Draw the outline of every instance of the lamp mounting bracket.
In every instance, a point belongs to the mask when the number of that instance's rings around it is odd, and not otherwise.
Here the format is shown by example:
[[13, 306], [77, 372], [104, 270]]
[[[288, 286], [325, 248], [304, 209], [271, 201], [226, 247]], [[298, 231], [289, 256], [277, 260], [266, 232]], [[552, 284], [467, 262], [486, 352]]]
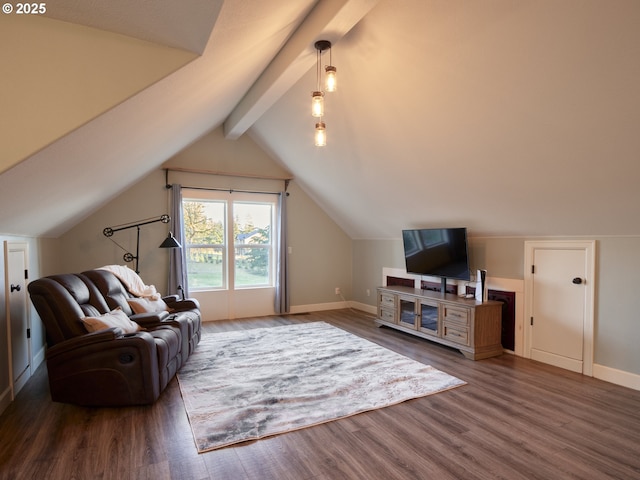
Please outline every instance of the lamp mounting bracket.
[[320, 51], [323, 51], [328, 49], [331, 48], [331, 42], [327, 40], [319, 40], [314, 43], [316, 49]]
[[124, 224], [113, 227], [107, 227], [102, 230], [105, 237], [112, 237], [115, 232], [131, 228], [137, 228], [136, 247], [136, 252], [135, 256], [128, 252], [123, 255], [123, 259], [126, 263], [135, 260], [135, 272], [139, 274], [139, 257], [140, 235], [140, 226], [158, 222], [166, 223], [165, 224], [170, 222], [170, 215], [164, 214], [156, 218], [150, 218]]

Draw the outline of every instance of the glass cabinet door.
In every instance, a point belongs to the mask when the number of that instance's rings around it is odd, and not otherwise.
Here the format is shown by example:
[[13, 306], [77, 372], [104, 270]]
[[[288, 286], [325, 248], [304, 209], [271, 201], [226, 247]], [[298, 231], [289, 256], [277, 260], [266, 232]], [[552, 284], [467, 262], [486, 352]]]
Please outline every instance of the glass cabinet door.
[[419, 305], [419, 318], [420, 322], [419, 326], [419, 330], [423, 332], [435, 335], [438, 335], [439, 329], [438, 327], [439, 323], [439, 313], [437, 304], [432, 304], [426, 301], [421, 301]]
[[405, 327], [417, 329], [416, 324], [417, 317], [416, 314], [416, 301], [413, 299], [407, 299], [399, 298], [399, 324]]

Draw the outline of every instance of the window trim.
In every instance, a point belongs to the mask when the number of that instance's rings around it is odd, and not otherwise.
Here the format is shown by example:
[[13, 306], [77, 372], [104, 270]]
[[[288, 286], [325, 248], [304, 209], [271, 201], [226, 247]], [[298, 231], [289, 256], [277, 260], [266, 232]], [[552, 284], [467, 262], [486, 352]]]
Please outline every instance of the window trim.
[[[182, 202], [224, 202], [224, 244], [199, 244], [189, 245], [185, 239], [184, 249], [201, 246], [207, 248], [222, 248], [223, 253], [222, 276], [222, 286], [210, 286], [200, 287], [190, 286], [190, 290], [195, 292], [248, 290], [255, 289], [275, 288], [276, 248], [275, 230], [277, 223], [278, 193], [255, 193], [213, 190], [205, 190], [184, 188]], [[235, 222], [235, 205], [241, 203], [258, 205], [263, 204], [271, 206], [269, 244], [242, 244], [236, 243], [233, 226]], [[247, 247], [268, 249], [268, 283], [252, 285], [236, 285], [236, 252], [238, 247]], [[186, 274], [189, 277], [188, 265], [187, 261]]]

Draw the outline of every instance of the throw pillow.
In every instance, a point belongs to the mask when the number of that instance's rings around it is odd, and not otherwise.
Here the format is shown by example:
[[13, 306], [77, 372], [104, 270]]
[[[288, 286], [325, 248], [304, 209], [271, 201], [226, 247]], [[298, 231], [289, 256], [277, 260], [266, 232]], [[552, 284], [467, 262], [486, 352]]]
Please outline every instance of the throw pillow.
[[130, 320], [128, 316], [118, 307], [118, 308], [108, 313], [101, 315], [98, 317], [86, 317], [82, 319], [84, 325], [88, 332], [93, 332], [114, 327], [119, 327], [126, 333], [134, 333], [140, 330], [141, 328], [138, 324]]
[[161, 299], [152, 299], [144, 297], [140, 297], [136, 298], [132, 298], [126, 299], [129, 305], [135, 314], [146, 313], [153, 313], [163, 311], [168, 311], [169, 309], [168, 305]]

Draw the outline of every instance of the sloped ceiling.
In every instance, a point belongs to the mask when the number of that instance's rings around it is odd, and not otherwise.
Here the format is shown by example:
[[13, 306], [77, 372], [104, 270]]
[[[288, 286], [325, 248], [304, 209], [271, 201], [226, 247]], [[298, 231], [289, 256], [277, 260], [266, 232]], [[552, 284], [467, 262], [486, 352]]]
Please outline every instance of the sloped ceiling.
[[[467, 2], [463, 0], [300, 1], [270, 0], [256, 2], [225, 0], [218, 9], [213, 2], [193, 1], [195, 13], [208, 8], [208, 22], [196, 22], [198, 34], [190, 35], [188, 17], [173, 28], [158, 28], [167, 20], [150, 15], [136, 23], [134, 14], [93, 15], [69, 0], [70, 7], [57, 18], [132, 37], [165, 48], [199, 56], [59, 138], [0, 175], [0, 229], [2, 233], [58, 236], [206, 132], [223, 125], [229, 140], [248, 133], [285, 168], [352, 238], [398, 238], [403, 227], [467, 225], [473, 235], [640, 235], [640, 190], [636, 185], [640, 167], [640, 6], [636, 0], [597, 1], [569, 0]], [[339, 76], [339, 91], [326, 97], [327, 147], [313, 147], [313, 118], [309, 115], [310, 93], [316, 83], [314, 41], [325, 37], [334, 43], [332, 54]], [[150, 3], [141, 0], [122, 2], [137, 11], [142, 13]], [[124, 15], [130, 20], [120, 32], [116, 29]], [[202, 31], [211, 31], [202, 49]]]
[[472, 235], [640, 235], [640, 28], [640, 2], [628, 1], [418, 1], [382, 1], [334, 47], [333, 58], [339, 74], [339, 91], [326, 97], [327, 147], [312, 149], [313, 120], [309, 115], [309, 92], [314, 83], [314, 71], [310, 72], [253, 126], [252, 132], [262, 144], [268, 145], [312, 195], [353, 238], [399, 238], [401, 229], [429, 226], [468, 226]]
[[120, 0], [56, 0], [45, 13], [46, 17], [105, 30], [167, 46], [187, 50], [199, 54], [203, 53], [208, 41], [214, 24], [222, 4], [222, 0], [153, 0], [142, 1]]

